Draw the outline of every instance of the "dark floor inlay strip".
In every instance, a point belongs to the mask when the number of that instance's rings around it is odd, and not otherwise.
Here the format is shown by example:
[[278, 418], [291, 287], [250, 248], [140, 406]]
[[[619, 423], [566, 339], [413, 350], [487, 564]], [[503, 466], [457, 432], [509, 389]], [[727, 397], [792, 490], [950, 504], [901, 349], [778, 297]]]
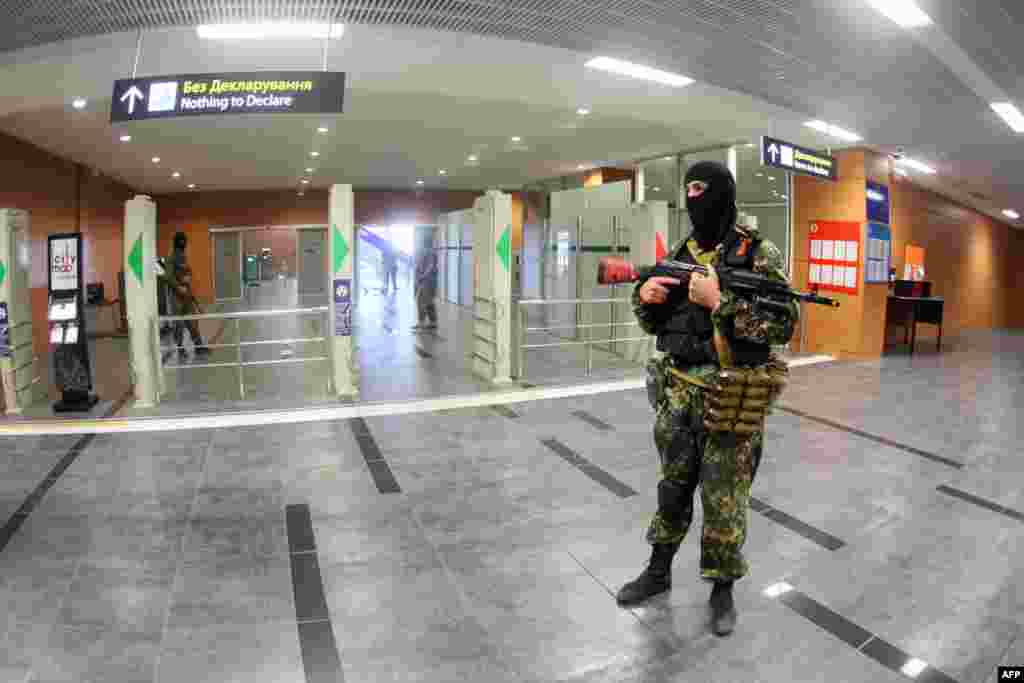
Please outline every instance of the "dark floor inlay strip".
[[812, 415], [793, 408], [776, 404], [777, 409], [827, 426], [859, 436], [863, 438], [919, 456], [960, 470], [964, 467], [963, 463], [892, 440], [888, 438], [870, 433], [833, 420]]
[[577, 468], [589, 477], [621, 498], [633, 496], [638, 493], [629, 486], [601, 468], [577, 453], [556, 439], [542, 439], [542, 443], [563, 459]]
[[984, 499], [969, 493], [955, 489], [945, 485], [939, 485], [937, 490], [965, 501], [1004, 515], [1018, 521], [1024, 521], [1024, 514], [1012, 509]]
[[401, 489], [368, 426], [363, 418], [352, 418], [350, 422], [351, 428], [379, 493], [400, 493]]
[[[3, 551], [31, 513], [47, 493], [65, 472], [75, 461], [93, 442], [96, 438], [96, 434], [87, 434], [78, 439], [27, 497], [19, 507], [11, 516], [0, 530], [0, 553]], [[101, 417], [108, 418], [118, 411], [127, 398], [123, 397], [111, 406]]]
[[750, 508], [777, 523], [821, 546], [832, 551], [842, 548], [845, 544], [842, 540], [767, 504], [755, 498], [751, 498]]
[[[318, 559], [315, 552], [308, 552], [309, 547], [315, 548], [315, 540], [309, 508], [306, 504], [287, 505], [286, 514], [291, 568], [298, 634], [303, 665], [307, 683], [337, 683], [345, 680], [326, 602]], [[295, 552], [294, 547], [307, 549]]]
[[[915, 681], [931, 683], [957, 683], [957, 681], [938, 670], [921, 662], [878, 636], [870, 632], [796, 589], [781, 594], [778, 599], [795, 612], [803, 616], [816, 625], [891, 670], [912, 677]], [[902, 670], [905, 666], [909, 666], [911, 662], [918, 663], [925, 668], [914, 676], [910, 676], [910, 672]]]
[[517, 419], [521, 416], [517, 412], [503, 405], [498, 404], [490, 406], [490, 409], [494, 412], [509, 419]]
[[596, 428], [603, 431], [610, 431], [615, 430], [613, 426], [597, 417], [583, 410], [572, 411], [572, 415], [590, 424]]

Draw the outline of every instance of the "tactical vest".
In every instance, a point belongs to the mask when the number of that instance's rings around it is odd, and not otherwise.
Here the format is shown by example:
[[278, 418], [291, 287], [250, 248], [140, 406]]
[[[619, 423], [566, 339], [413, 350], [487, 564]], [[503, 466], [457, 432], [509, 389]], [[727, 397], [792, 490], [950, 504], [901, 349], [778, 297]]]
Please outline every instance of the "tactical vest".
[[[657, 337], [657, 350], [670, 354], [679, 365], [686, 366], [719, 363], [712, 342], [714, 331], [710, 310], [689, 301], [688, 286], [680, 286], [672, 289], [666, 303], [672, 312]], [[727, 233], [722, 245], [722, 266], [753, 271], [754, 256], [761, 241], [758, 237], [746, 238], [733, 228]], [[733, 352], [733, 361], [738, 366], [753, 366], [765, 364], [769, 359], [771, 346], [735, 339], [730, 325], [728, 329], [721, 329]], [[671, 258], [699, 266], [686, 245], [688, 238]]]

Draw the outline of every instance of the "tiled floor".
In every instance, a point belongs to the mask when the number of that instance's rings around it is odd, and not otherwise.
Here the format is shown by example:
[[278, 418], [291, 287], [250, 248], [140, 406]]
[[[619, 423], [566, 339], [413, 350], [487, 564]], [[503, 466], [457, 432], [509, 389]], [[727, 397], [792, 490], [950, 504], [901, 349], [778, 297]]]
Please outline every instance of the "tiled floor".
[[[993, 683], [997, 664], [1022, 664], [1021, 633], [1024, 628], [1024, 521], [940, 491], [943, 485], [1023, 513], [1018, 415], [1024, 413], [1024, 334], [976, 335], [946, 353], [794, 369], [785, 404], [812, 417], [779, 411], [770, 419], [766, 454], [753, 491], [757, 500], [843, 542], [832, 551], [780, 518], [752, 511], [746, 551], [753, 572], [736, 586], [740, 625], [730, 638], [716, 638], [707, 629], [707, 586], [698, 579], [699, 536], [692, 533], [676, 560], [673, 591], [631, 611], [616, 607], [612, 595], [643, 566], [648, 550], [642, 535], [654, 507], [657, 471], [646, 392], [636, 391], [472, 409], [292, 425], [83, 437], [11, 437], [0, 443], [0, 522], [10, 519], [0, 538], [0, 681], [206, 682], [561, 681], [879, 682], [909, 680], [898, 668], [910, 656], [931, 665], [918, 679]], [[839, 616], [812, 619], [762, 590], [786, 581], [802, 601]], [[290, 506], [308, 507], [312, 530], [297, 529], [285, 515]], [[596, 468], [637, 493], [623, 496], [588, 474]], [[873, 634], [860, 650], [844, 641], [844, 628]], [[400, 491], [380, 493], [381, 467], [392, 473]], [[314, 552], [289, 549], [304, 532], [315, 540]], [[901, 448], [900, 443], [963, 464], [960, 468]], [[72, 451], [79, 453], [59, 477], [46, 477]], [[327, 608], [314, 619], [301, 616], [318, 598]], [[576, 455], [567, 459], [543, 442], [553, 438]], [[824, 424], [813, 417], [848, 426], [861, 434]]]

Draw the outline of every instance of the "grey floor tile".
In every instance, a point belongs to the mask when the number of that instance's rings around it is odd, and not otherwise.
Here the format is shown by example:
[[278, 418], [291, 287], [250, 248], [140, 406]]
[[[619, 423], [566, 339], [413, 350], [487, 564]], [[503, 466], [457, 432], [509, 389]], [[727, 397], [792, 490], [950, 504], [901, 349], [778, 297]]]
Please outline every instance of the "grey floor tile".
[[194, 683], [250, 683], [254, 681], [304, 681], [304, 676], [298, 638], [297, 625], [293, 622], [253, 624], [219, 623], [206, 628], [170, 630], [162, 644], [155, 683], [170, 683], [176, 681], [188, 681]]

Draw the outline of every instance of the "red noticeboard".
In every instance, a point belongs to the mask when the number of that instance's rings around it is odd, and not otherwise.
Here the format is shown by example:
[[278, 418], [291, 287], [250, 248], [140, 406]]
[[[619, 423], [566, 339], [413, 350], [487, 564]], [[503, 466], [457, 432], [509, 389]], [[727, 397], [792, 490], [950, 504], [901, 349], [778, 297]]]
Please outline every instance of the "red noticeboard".
[[809, 264], [808, 287], [856, 295], [858, 291], [860, 260], [862, 255], [861, 234], [861, 224], [856, 222], [812, 221], [809, 232]]

